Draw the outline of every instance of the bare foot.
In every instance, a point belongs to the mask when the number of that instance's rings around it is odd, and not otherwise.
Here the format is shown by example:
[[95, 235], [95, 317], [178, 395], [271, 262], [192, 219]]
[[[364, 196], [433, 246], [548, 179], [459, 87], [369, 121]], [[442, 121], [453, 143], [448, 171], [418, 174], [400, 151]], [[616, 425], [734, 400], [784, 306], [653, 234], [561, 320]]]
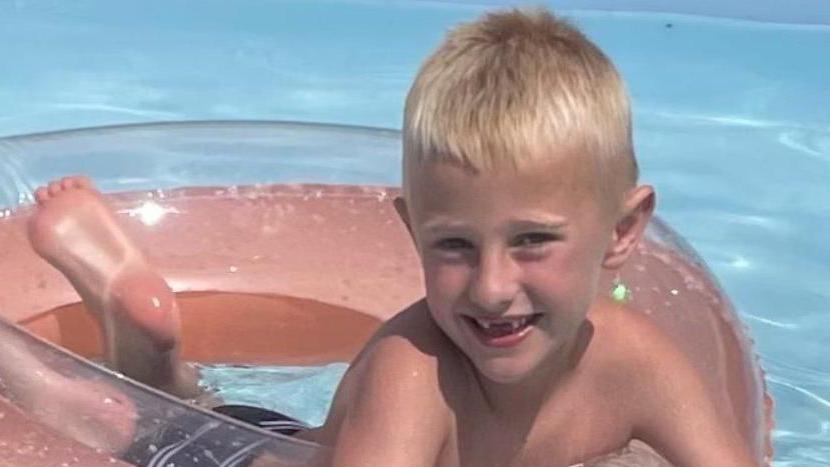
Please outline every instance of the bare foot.
[[149, 266], [142, 254], [125, 233], [101, 195], [86, 177], [67, 177], [40, 188], [34, 193], [38, 207], [29, 222], [29, 240], [37, 253], [64, 274], [78, 292], [88, 309], [98, 318], [104, 335], [105, 357], [110, 365], [127, 375], [149, 384], [178, 393], [178, 389], [167, 387], [181, 377], [182, 366], [177, 359], [179, 335], [179, 314], [173, 293], [162, 278]]

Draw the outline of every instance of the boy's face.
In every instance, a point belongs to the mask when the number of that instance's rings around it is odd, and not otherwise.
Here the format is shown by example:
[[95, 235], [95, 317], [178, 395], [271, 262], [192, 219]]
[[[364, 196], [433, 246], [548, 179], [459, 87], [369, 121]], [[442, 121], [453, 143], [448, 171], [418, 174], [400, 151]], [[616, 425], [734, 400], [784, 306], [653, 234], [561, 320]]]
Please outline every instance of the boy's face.
[[426, 163], [409, 173], [410, 188], [406, 206], [399, 207], [412, 232], [423, 263], [427, 302], [435, 322], [472, 361], [481, 373], [493, 381], [505, 383], [517, 381], [529, 375], [544, 362], [562, 358], [563, 349], [569, 348], [594, 299], [605, 252], [611, 238], [613, 223], [594, 191], [596, 181], [568, 162], [554, 162], [523, 171], [499, 170], [478, 174], [444, 163]]

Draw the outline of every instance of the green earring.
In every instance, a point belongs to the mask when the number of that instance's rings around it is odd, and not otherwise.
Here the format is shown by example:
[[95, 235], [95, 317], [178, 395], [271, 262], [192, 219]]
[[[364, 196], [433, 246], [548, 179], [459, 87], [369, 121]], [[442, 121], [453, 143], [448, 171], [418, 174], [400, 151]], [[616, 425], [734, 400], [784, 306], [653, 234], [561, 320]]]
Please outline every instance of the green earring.
[[630, 300], [632, 293], [630, 288], [618, 277], [613, 281], [610, 293], [610, 297], [615, 301], [619, 303], [624, 303]]

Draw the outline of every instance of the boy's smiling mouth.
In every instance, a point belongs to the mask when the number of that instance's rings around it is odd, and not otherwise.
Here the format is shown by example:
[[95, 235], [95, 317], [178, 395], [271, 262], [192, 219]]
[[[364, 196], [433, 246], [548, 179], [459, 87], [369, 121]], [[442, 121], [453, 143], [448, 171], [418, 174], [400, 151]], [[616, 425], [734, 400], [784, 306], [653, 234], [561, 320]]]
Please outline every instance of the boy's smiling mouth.
[[485, 345], [491, 347], [512, 347], [519, 344], [528, 335], [532, 328], [543, 316], [540, 312], [532, 314], [512, 317], [484, 318], [472, 317], [467, 315], [463, 315], [464, 319], [469, 325], [476, 337]]

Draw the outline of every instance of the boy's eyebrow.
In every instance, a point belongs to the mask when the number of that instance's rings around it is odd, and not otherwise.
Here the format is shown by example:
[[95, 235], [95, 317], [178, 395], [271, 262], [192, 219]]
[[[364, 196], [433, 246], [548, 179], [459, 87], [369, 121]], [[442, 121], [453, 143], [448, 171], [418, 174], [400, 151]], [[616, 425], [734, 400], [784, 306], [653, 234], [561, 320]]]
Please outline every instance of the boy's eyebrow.
[[556, 230], [564, 228], [569, 222], [568, 218], [564, 216], [542, 211], [530, 210], [532, 211], [524, 211], [510, 218], [508, 223], [512, 228], [527, 229], [545, 229]]
[[434, 230], [464, 230], [467, 226], [467, 224], [452, 218], [442, 216], [431, 219], [424, 223], [423, 230], [427, 231]]
[[[517, 230], [560, 230], [567, 226], [568, 220], [563, 217], [553, 217], [553, 218], [541, 220], [534, 220], [519, 218], [510, 219], [508, 222], [509, 228]], [[453, 231], [460, 230], [464, 230], [468, 227], [466, 223], [450, 218], [441, 217], [428, 220], [423, 227], [424, 231], [445, 230]]]
[[511, 227], [524, 230], [529, 229], [555, 230], [559, 230], [567, 226], [568, 222], [566, 218], [555, 218], [548, 220], [538, 220], [516, 219], [512, 219], [510, 222]]

